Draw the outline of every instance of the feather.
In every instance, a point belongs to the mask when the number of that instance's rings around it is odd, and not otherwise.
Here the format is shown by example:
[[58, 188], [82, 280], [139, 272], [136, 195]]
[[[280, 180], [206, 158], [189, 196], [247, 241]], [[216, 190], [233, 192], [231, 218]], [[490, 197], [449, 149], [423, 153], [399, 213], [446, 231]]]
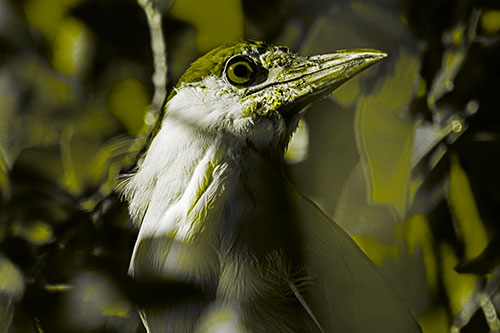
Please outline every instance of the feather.
[[417, 322], [399, 297], [389, 286], [379, 272], [377, 268], [342, 228], [325, 214], [320, 208], [309, 199], [300, 194], [290, 185], [289, 187], [300, 218], [300, 229], [306, 247], [305, 252], [305, 268], [312, 278], [311, 286], [308, 292], [308, 303], [312, 311], [326, 332], [369, 332], [373, 333], [404, 332], [420, 332], [421, 330]]

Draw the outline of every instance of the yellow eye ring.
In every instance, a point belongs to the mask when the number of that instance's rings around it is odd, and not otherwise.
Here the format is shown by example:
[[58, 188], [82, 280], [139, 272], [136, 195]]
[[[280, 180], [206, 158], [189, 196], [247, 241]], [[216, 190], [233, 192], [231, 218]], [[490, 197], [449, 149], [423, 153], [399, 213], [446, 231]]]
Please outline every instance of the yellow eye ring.
[[247, 59], [243, 57], [239, 56], [235, 57], [229, 61], [226, 67], [226, 76], [228, 80], [231, 84], [238, 85], [243, 85], [248, 84], [254, 79], [255, 73], [252, 63]]

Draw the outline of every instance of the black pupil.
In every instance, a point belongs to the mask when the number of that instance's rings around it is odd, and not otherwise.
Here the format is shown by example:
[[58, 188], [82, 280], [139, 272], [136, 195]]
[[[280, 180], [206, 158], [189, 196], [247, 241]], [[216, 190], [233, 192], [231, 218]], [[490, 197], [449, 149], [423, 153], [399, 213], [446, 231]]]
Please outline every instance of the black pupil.
[[238, 77], [242, 78], [246, 78], [248, 76], [249, 72], [249, 70], [247, 66], [240, 64], [239, 64], [235, 66], [234, 70], [234, 74]]

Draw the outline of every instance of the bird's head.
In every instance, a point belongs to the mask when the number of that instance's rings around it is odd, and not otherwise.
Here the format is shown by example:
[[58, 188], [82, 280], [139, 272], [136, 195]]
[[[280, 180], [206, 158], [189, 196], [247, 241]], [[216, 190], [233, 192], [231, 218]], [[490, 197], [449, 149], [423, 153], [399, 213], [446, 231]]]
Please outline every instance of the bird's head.
[[385, 53], [376, 50], [360, 49], [340, 51], [334, 53], [304, 57], [289, 51], [287, 47], [278, 47], [255, 41], [244, 41], [218, 47], [194, 62], [181, 78], [167, 104], [167, 116], [195, 127], [207, 133], [216, 133], [229, 136], [260, 147], [265, 147], [271, 145], [285, 148], [305, 107], [318, 98], [326, 95], [359, 72], [385, 57]]

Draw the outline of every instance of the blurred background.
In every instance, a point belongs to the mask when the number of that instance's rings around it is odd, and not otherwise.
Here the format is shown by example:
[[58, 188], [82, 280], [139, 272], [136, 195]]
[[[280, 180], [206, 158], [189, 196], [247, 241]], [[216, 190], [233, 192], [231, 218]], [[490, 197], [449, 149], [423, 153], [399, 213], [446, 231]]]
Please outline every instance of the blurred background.
[[[343, 86], [326, 99], [314, 104], [295, 136], [286, 156], [292, 181], [349, 232], [399, 294], [427, 332], [500, 332], [498, 313], [500, 309], [500, 175], [500, 107], [498, 101], [500, 69], [500, 1], [445, 0], [427, 1], [407, 0], [138, 0], [0, 0], [0, 332], [144, 332], [135, 306], [144, 300], [149, 288], [135, 284], [126, 275], [137, 231], [129, 220], [125, 204], [114, 191], [121, 173], [131, 169], [154, 121], [165, 94], [165, 76], [169, 90], [194, 59], [222, 43], [247, 38], [285, 45], [305, 56], [348, 48], [374, 48], [387, 52], [389, 57]], [[167, 290], [164, 297], [177, 297]]]

